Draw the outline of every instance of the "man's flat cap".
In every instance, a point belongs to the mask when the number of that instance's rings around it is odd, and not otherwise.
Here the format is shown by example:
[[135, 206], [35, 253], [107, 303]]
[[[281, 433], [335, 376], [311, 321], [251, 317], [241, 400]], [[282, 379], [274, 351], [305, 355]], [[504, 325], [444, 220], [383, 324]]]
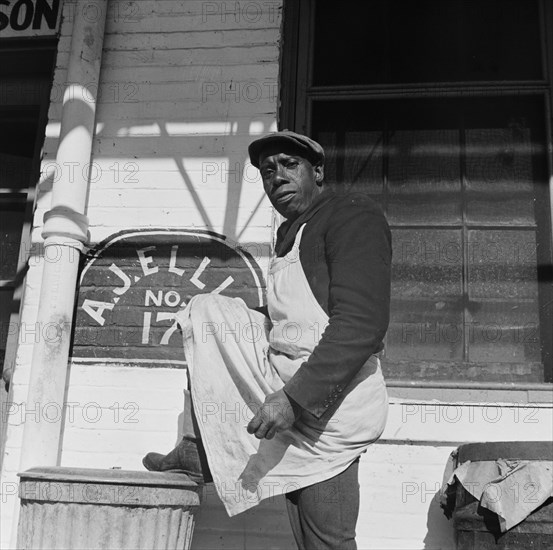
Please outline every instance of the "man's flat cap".
[[300, 154], [314, 165], [323, 164], [325, 159], [324, 151], [321, 145], [307, 136], [295, 133], [289, 130], [284, 130], [268, 134], [250, 143], [248, 150], [251, 164], [259, 169], [259, 157], [263, 150], [270, 146], [281, 144], [287, 147], [293, 147]]

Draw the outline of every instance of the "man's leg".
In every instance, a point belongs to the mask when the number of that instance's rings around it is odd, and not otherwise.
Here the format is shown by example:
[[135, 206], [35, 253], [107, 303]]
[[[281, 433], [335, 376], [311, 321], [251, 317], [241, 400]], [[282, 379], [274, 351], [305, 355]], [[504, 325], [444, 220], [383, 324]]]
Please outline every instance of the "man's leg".
[[356, 459], [344, 472], [330, 479], [287, 494], [287, 507], [293, 533], [299, 550], [353, 550], [357, 548], [355, 540], [355, 532], [359, 509], [359, 494], [358, 471], [359, 459]]
[[183, 414], [183, 438], [175, 448], [165, 456], [159, 453], [148, 453], [143, 459], [143, 464], [149, 471], [165, 471], [178, 470], [188, 474], [193, 481], [200, 482], [211, 482], [212, 478], [204, 448], [201, 439], [200, 432], [194, 412], [191, 397], [189, 390], [184, 390], [185, 398], [185, 404]]

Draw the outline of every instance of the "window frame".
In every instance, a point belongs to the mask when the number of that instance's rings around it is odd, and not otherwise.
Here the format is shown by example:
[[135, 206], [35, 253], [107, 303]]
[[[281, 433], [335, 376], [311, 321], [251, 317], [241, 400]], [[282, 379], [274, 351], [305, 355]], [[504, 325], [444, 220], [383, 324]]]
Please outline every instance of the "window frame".
[[[283, 32], [280, 73], [280, 105], [278, 115], [278, 129], [286, 128], [309, 135], [312, 124], [313, 103], [318, 100], [359, 100], [407, 98], [484, 97], [523, 95], [542, 96], [544, 105], [546, 146], [546, 178], [549, 183], [549, 194], [551, 229], [550, 242], [553, 247], [553, 141], [552, 134], [553, 118], [553, 57], [553, 5], [543, 0], [538, 0], [539, 13], [541, 29], [540, 40], [542, 55], [542, 79], [521, 81], [474, 82], [434, 82], [411, 84], [309, 86], [312, 79], [313, 36], [316, 0], [284, 0], [283, 21]], [[501, 400], [520, 402], [553, 402], [552, 382], [525, 383], [521, 382], [511, 383], [493, 382], [390, 379], [386, 381], [392, 396], [421, 398], [421, 394], [436, 398], [437, 390], [447, 390], [459, 395], [461, 401], [468, 390], [472, 401], [488, 400], [494, 396]], [[545, 353], [544, 362], [551, 363], [552, 359]], [[545, 379], [550, 379], [553, 374], [546, 372]], [[551, 349], [551, 342], [544, 348]]]

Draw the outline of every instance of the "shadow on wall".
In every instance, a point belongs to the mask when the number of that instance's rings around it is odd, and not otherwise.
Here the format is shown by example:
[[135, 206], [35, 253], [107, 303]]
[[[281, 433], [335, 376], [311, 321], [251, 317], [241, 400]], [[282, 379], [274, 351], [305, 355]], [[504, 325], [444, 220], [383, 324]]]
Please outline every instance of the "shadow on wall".
[[197, 550], [235, 550], [266, 548], [277, 550], [288, 550], [296, 547], [291, 531], [286, 509], [284, 497], [280, 496], [262, 501], [259, 505], [231, 518], [228, 517], [222, 503], [216, 494], [214, 485], [210, 482], [204, 489], [202, 505], [197, 517], [194, 532], [193, 547]]
[[424, 539], [425, 549], [432, 550], [455, 550], [456, 546], [455, 537], [455, 532], [451, 521], [447, 519], [440, 506], [440, 495], [439, 491], [433, 497], [428, 508], [427, 521], [427, 533]]
[[[248, 163], [247, 145], [257, 137], [274, 130], [274, 123], [265, 123], [254, 117], [250, 120], [211, 122], [168, 120], [133, 119], [131, 126], [125, 121], [103, 120], [102, 113], [103, 104], [99, 104], [91, 167], [89, 193], [87, 208], [91, 226], [104, 225], [122, 228], [142, 227], [161, 224], [163, 218], [159, 215], [156, 223], [150, 223], [138, 214], [135, 218], [135, 224], [124, 224], [119, 217], [116, 208], [124, 207], [147, 213], [147, 209], [162, 207], [166, 210], [195, 209], [201, 220], [195, 219], [191, 225], [224, 234], [228, 240], [238, 241], [249, 227], [265, 200], [257, 170]], [[58, 179], [65, 168], [57, 166], [54, 159], [45, 163], [45, 169], [55, 173], [43, 179], [40, 190], [42, 200], [51, 191], [53, 180]], [[106, 196], [101, 203], [96, 196], [90, 204], [90, 197], [101, 190], [121, 191], [118, 197]], [[94, 209], [113, 208], [113, 217], [99, 220], [94, 214]], [[169, 217], [167, 227], [191, 227], [185, 218], [177, 221]], [[161, 206], [155, 192], [173, 194]], [[247, 210], [248, 215], [245, 221], [239, 221], [240, 208]], [[217, 128], [228, 127], [228, 133], [217, 133]], [[240, 204], [245, 199], [254, 203]], [[178, 177], [180, 189], [175, 185]], [[251, 127], [255, 127], [255, 133], [251, 133]], [[135, 197], [128, 196], [134, 190]], [[186, 195], [180, 193], [184, 187]]]

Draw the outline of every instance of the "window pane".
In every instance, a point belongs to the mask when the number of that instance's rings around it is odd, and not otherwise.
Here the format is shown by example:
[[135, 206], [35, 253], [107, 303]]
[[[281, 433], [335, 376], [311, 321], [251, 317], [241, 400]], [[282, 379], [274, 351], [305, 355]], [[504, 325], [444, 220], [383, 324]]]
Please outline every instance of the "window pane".
[[392, 234], [393, 250], [391, 324], [388, 332], [386, 357], [390, 360], [424, 359], [429, 360], [463, 360], [463, 259], [461, 230], [407, 230], [395, 229]]
[[534, 225], [536, 221], [534, 209], [536, 188], [541, 185], [545, 186], [545, 153], [543, 125], [543, 99], [539, 97], [534, 98], [522, 97], [516, 98], [509, 97], [471, 100], [465, 107], [466, 175], [467, 222], [488, 225]]
[[383, 144], [383, 134], [381, 131], [371, 132], [351, 131], [345, 133], [344, 162], [343, 170], [344, 176], [344, 181], [349, 182], [353, 185], [362, 185], [367, 186], [366, 191], [372, 193], [382, 193], [382, 166]]
[[[383, 190], [382, 185], [383, 132], [364, 132], [350, 131], [339, 135], [335, 132], [321, 132], [317, 135], [317, 139], [325, 149], [325, 182], [329, 184], [338, 184], [353, 187], [367, 193], [381, 195]], [[341, 144], [337, 143], [340, 138]]]
[[462, 71], [460, 75], [462, 80], [521, 80], [542, 78], [540, 38], [539, 9], [537, 0], [466, 0], [458, 3], [462, 5], [459, 15], [462, 19], [463, 33], [461, 37], [462, 49]]
[[325, 154], [324, 181], [328, 183], [337, 183], [337, 158], [338, 154], [337, 137], [336, 132], [332, 132], [322, 131], [316, 136], [316, 140], [323, 146]]
[[393, 263], [393, 295], [402, 298], [417, 298], [421, 297], [434, 299], [437, 309], [443, 309], [442, 300], [453, 300], [457, 302], [462, 293], [462, 270], [463, 254], [461, 238], [461, 230], [420, 229], [393, 229], [392, 234], [394, 252]]
[[[0, 133], [0, 153], [16, 157], [27, 157], [31, 161], [34, 153], [38, 120], [38, 108], [32, 107], [23, 108], [11, 107], [8, 109], [0, 111], [0, 125], [4, 128], [10, 128], [9, 132], [5, 131]], [[5, 171], [2, 169], [2, 177]]]
[[391, 224], [459, 224], [462, 218], [461, 205], [461, 184], [458, 100], [438, 99], [421, 99], [417, 100], [395, 100], [386, 102], [387, 149], [388, 214]]
[[[412, 360], [441, 361], [463, 361], [463, 317], [462, 312], [456, 308], [455, 304], [444, 302], [444, 307], [440, 309], [435, 309], [435, 303], [421, 300], [405, 302], [394, 300], [391, 309], [392, 320], [388, 330], [386, 344], [386, 361], [408, 361]], [[397, 378], [397, 373], [392, 373], [393, 378]]]
[[539, 14], [537, 3], [531, 0], [435, 0], [418, 1], [406, 0], [393, 0], [390, 4], [389, 26], [391, 35], [390, 46], [390, 83], [438, 81], [483, 81], [541, 79], [541, 64]]
[[536, 237], [534, 231], [482, 231], [469, 231], [469, 246], [470, 254], [468, 291], [471, 334], [469, 345], [469, 360], [479, 362], [488, 361], [499, 362], [540, 361], [539, 301], [537, 280]]
[[359, 1], [351, 0], [338, 3], [330, 0], [318, 0], [315, 4], [314, 53], [314, 85], [349, 84], [365, 84], [385, 82], [385, 11], [384, 1]]
[[461, 62], [463, 41], [459, 38], [462, 33], [462, 2], [455, 0], [436, 0], [410, 1], [392, 0], [389, 7], [388, 24], [390, 31], [390, 60], [389, 83], [437, 81], [452, 81], [461, 80], [462, 67]]
[[461, 219], [461, 207], [460, 194], [461, 188], [458, 131], [445, 129], [429, 130], [396, 130], [390, 132], [389, 147], [389, 177], [388, 181], [389, 197], [388, 215], [391, 224], [444, 224], [459, 223]]
[[[0, 367], [3, 362], [3, 356], [6, 348], [6, 344], [10, 328], [9, 323], [13, 305], [13, 300], [14, 288], [1, 288], [0, 291], [0, 356], [2, 360]], [[15, 326], [10, 329], [15, 331]]]
[[384, 147], [383, 116], [375, 109], [373, 104], [362, 101], [356, 102], [318, 102], [314, 104], [314, 118], [317, 122], [313, 129], [312, 135], [325, 149], [326, 160], [325, 165], [325, 179], [326, 183], [348, 186], [379, 198], [383, 192], [383, 151]]
[[[504, 301], [500, 302], [487, 301], [471, 305], [476, 311], [471, 320], [467, 322], [467, 329], [469, 333], [469, 362], [517, 363], [534, 362], [539, 364], [541, 360], [540, 345], [540, 333], [537, 312], [534, 304], [525, 302]], [[537, 366], [533, 370], [543, 370]]]
[[8, 154], [0, 151], [0, 189], [15, 191], [24, 190], [34, 183], [30, 181], [32, 160], [27, 157]]
[[24, 220], [25, 202], [5, 201], [0, 199], [0, 279], [15, 279], [19, 255], [22, 228]]
[[533, 301], [538, 309], [537, 300], [538, 296], [536, 252], [537, 247], [535, 233], [532, 229], [527, 231], [509, 230], [469, 230], [468, 235], [469, 283], [468, 290], [470, 299], [484, 300], [488, 299], [517, 300], [523, 299]]
[[539, 10], [536, 0], [351, 0], [338, 3], [330, 0], [316, 0], [314, 56], [314, 85], [329, 85], [428, 82], [520, 80], [542, 78], [540, 40]]
[[535, 221], [534, 214], [530, 132], [528, 128], [512, 129], [491, 129], [470, 129], [466, 131], [467, 157], [467, 217], [470, 222], [485, 224], [513, 224], [532, 225]]

